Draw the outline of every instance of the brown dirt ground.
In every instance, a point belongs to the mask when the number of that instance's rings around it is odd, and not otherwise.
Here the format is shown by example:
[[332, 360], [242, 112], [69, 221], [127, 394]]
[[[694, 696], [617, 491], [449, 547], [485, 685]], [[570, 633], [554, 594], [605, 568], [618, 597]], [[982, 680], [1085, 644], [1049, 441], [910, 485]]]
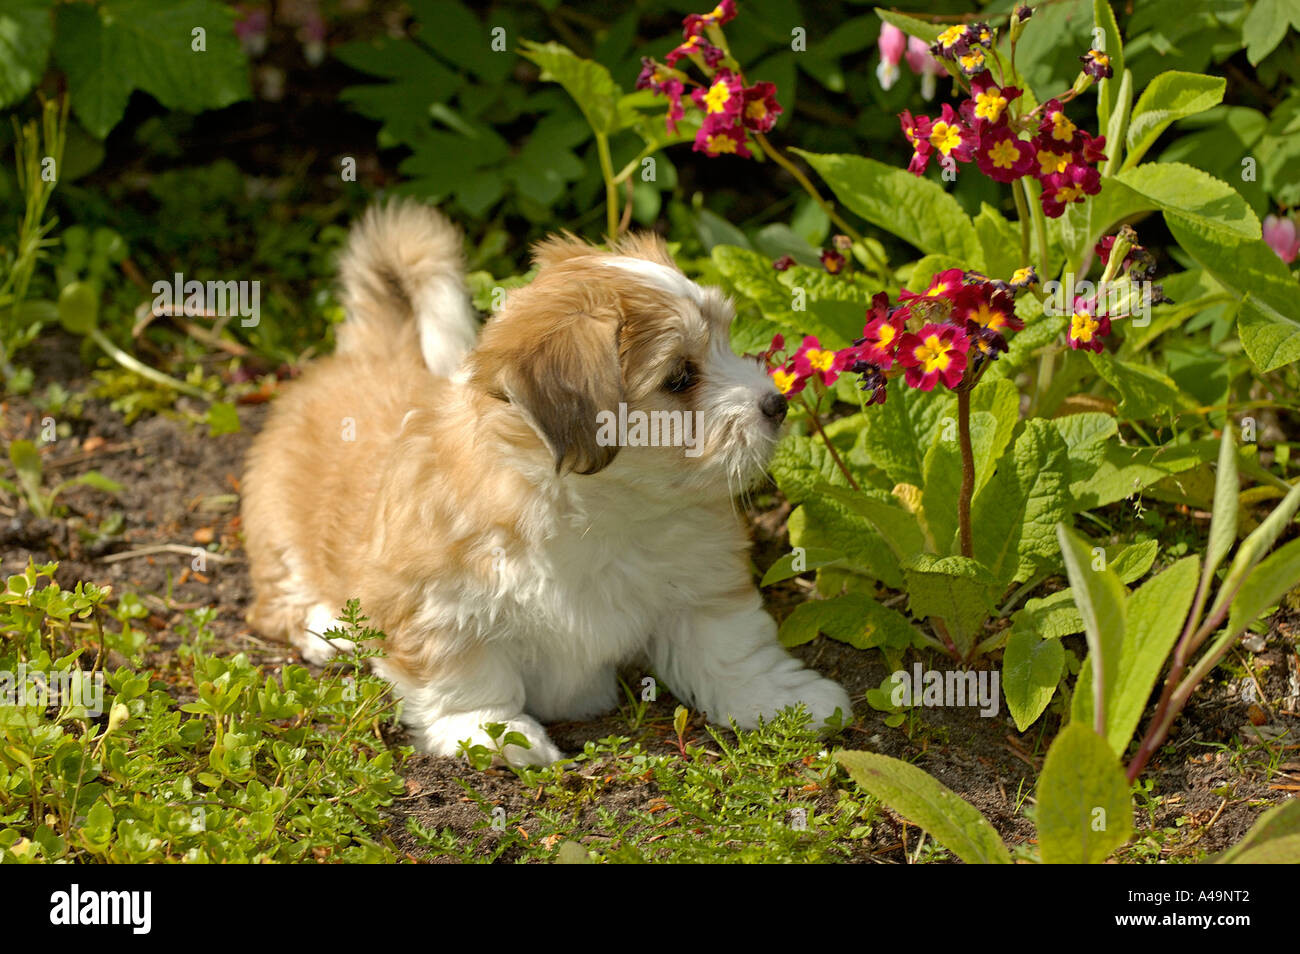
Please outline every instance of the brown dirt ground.
[[[195, 414], [146, 417], [129, 426], [102, 402], [87, 401], [82, 418], [71, 421], [72, 433], [44, 451], [46, 470], [65, 479], [92, 467], [127, 487], [117, 499], [80, 487], [62, 497], [71, 514], [62, 520], [37, 521], [0, 498], [0, 573], [17, 573], [29, 559], [60, 562], [59, 581], [88, 580], [139, 593], [151, 610], [148, 664], [162, 670], [180, 640], [176, 630], [185, 609], [208, 605], [218, 608], [216, 652], [245, 652], [271, 670], [295, 659], [291, 649], [253, 635], [242, 618], [251, 594], [240, 543], [236, 494], [245, 450], [265, 415], [265, 406], [240, 406], [242, 432], [211, 438]], [[1300, 790], [1300, 616], [1281, 613], [1274, 619], [1267, 643], [1259, 652], [1234, 651], [1237, 673], [1252, 667], [1266, 709], [1242, 700], [1243, 678], [1225, 678], [1200, 691], [1174, 730], [1171, 753], [1161, 754], [1147, 771], [1162, 799], [1151, 814], [1139, 807], [1134, 816], [1139, 836], [1184, 822], [1159, 857], [1184, 860], [1237, 842], [1264, 809]], [[979, 808], [1012, 846], [1033, 837], [1033, 827], [1017, 807], [1030, 789], [1060, 718], [1050, 713], [1022, 736], [1007, 717], [980, 718], [972, 708], [921, 709], [919, 727], [910, 737], [863, 702], [864, 691], [877, 686], [887, 673], [882, 656], [821, 638], [796, 651], [807, 663], [843, 683], [855, 699], [855, 721], [837, 743], [911, 759]], [[414, 756], [403, 765], [408, 794], [393, 805], [390, 834], [401, 848], [420, 853], [404, 824], [410, 815], [426, 826], [469, 832], [483, 815], [457, 782], [463, 780], [511, 814], [526, 812], [533, 798], [508, 771], [476, 772], [457, 759]], [[903, 862], [903, 838], [914, 844], [915, 835], [890, 814], [855, 854], [855, 861]], [[632, 734], [622, 714], [591, 721], [549, 726], [554, 741], [566, 751], [580, 751], [585, 740]], [[75, 393], [89, 382], [73, 348], [47, 350], [37, 371], [37, 394], [53, 379]], [[27, 399], [11, 398], [0, 404], [0, 445], [39, 434], [42, 414]], [[784, 549], [784, 513], [779, 509], [755, 514], [755, 565], [766, 568]], [[111, 554], [159, 544], [194, 545], [213, 540], [225, 562], [209, 561], [206, 574], [192, 573], [189, 553], [165, 553], [107, 562]], [[648, 712], [646, 745], [654, 752], [672, 751], [670, 726], [675, 702], [664, 692]], [[626, 785], [601, 797], [607, 809], [646, 808], [658, 793], [650, 783]], [[76, 528], [96, 526], [109, 512], [121, 510], [126, 518], [121, 536], [87, 544]], [[796, 582], [768, 591], [769, 608], [781, 619], [804, 595]], [[697, 739], [706, 738], [697, 716], [691, 730]], [[822, 794], [829, 808], [835, 793]], [[634, 686], [641, 674], [627, 673]]]

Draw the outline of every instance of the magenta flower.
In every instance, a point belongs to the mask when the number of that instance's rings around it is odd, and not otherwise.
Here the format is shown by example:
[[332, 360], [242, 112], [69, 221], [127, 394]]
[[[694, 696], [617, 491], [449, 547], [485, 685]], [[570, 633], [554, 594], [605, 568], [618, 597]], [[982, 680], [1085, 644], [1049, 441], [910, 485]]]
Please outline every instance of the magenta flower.
[[1263, 239], [1286, 264], [1292, 264], [1300, 254], [1300, 239], [1294, 219], [1270, 214], [1265, 219], [1263, 225]]
[[888, 23], [882, 23], [877, 43], [881, 58], [876, 74], [881, 86], [885, 90], [890, 90], [899, 77], [901, 72], [899, 65], [908, 46], [907, 36], [900, 28]]
[[936, 78], [947, 74], [941, 63], [931, 54], [929, 46], [923, 41], [915, 37], [909, 37], [906, 58], [907, 63], [912, 72], [921, 77], [921, 95], [927, 100], [932, 100], [936, 92]]

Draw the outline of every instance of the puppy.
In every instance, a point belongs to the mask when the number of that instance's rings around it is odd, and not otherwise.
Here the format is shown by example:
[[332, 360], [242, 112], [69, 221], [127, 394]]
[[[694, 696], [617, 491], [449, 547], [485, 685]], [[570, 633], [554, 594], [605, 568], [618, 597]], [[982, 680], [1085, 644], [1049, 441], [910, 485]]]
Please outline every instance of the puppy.
[[[732, 498], [762, 476], [787, 408], [759, 363], [736, 356], [728, 344], [733, 308], [718, 290], [699, 286], [678, 270], [659, 238], [635, 235], [604, 251], [565, 234], [536, 247], [537, 277], [512, 293], [479, 335], [464, 288], [459, 236], [433, 209], [410, 202], [372, 208], [351, 235], [340, 265], [345, 320], [334, 356], [315, 362], [277, 401], [249, 456], [243, 487], [243, 524], [256, 597], [249, 620], [262, 634], [287, 639], [311, 662], [326, 662], [336, 648], [322, 637], [345, 602], [354, 597], [386, 639], [375, 667], [402, 698], [402, 715], [423, 752], [454, 756], [463, 740], [486, 744], [485, 722], [504, 723], [529, 741], [503, 753], [513, 763], [547, 764], [562, 757], [540, 723], [595, 717], [617, 706], [617, 666], [641, 659], [683, 700], [715, 720], [751, 728], [784, 707], [804, 702], [815, 723], [852, 709], [845, 690], [788, 656], [750, 578], [747, 533]], [[637, 423], [658, 414], [659, 446]]]

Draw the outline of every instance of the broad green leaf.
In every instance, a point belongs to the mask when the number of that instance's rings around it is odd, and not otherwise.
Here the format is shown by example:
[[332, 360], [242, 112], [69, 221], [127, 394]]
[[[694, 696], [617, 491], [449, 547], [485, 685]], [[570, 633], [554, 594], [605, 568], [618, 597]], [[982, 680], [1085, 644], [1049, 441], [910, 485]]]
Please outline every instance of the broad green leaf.
[[39, 453], [32, 442], [24, 439], [13, 440], [9, 449], [9, 458], [16, 471], [26, 499], [38, 517], [45, 516], [43, 503], [42, 482], [43, 467]]
[[1011, 864], [1010, 854], [994, 828], [977, 809], [924, 771], [906, 762], [876, 753], [840, 750], [834, 756], [860, 787], [914, 824], [925, 830], [937, 842], [968, 864]]
[[1119, 393], [1121, 400], [1116, 410], [1120, 419], [1141, 421], [1163, 418], [1174, 412], [1190, 406], [1192, 402], [1169, 376], [1154, 368], [1122, 360], [1111, 355], [1099, 355], [1088, 351], [1087, 356], [1097, 374]]
[[972, 520], [975, 557], [986, 566], [1001, 585], [1028, 578], [1039, 564], [1054, 558], [1056, 552], [1055, 525], [1069, 514], [1070, 463], [1068, 447], [1052, 423], [1041, 419], [1032, 419], [1026, 423], [1008, 458], [1004, 457], [997, 471], [976, 497], [972, 509]]
[[902, 589], [903, 581], [897, 558], [888, 542], [875, 530], [874, 526], [854, 508], [834, 496], [813, 494], [804, 501], [802, 507], [806, 539], [801, 537], [798, 545], [814, 546], [835, 550], [844, 555], [846, 567], [858, 570], [896, 589]]
[[1130, 787], [1117, 758], [1105, 740], [1086, 726], [1073, 721], [1057, 735], [1047, 754], [1038, 786], [1037, 825], [1042, 861], [1049, 864], [1095, 864], [1104, 861], [1110, 854], [1129, 840], [1132, 830]]
[[1256, 864], [1297, 863], [1300, 859], [1300, 799], [1294, 799], [1270, 809], [1260, 817], [1240, 842], [1213, 860], [1217, 864]]
[[1285, 315], [1248, 292], [1240, 306], [1238, 313], [1238, 334], [1249, 357], [1262, 372], [1268, 372], [1300, 360], [1300, 318]]
[[793, 149], [817, 171], [844, 205], [871, 223], [903, 239], [927, 254], [943, 254], [959, 259], [976, 269], [984, 267], [982, 249], [973, 224], [956, 199], [935, 182], [870, 158], [841, 154], [819, 154]]
[[1097, 412], [1083, 412], [1051, 421], [1068, 444], [1072, 475], [1077, 475], [1071, 484], [1072, 510], [1079, 511], [1092, 509], [1123, 499], [1171, 474], [1182, 472], [1208, 459], [1199, 444], [1150, 448], [1135, 448], [1122, 445], [1117, 438], [1117, 424], [1111, 416]]
[[955, 415], [955, 397], [921, 392], [906, 387], [900, 377], [890, 382], [886, 404], [871, 409], [860, 446], [873, 465], [884, 471], [892, 482], [923, 486], [924, 454], [933, 441], [943, 417]]
[[1286, 593], [1300, 585], [1300, 538], [1284, 545], [1261, 561], [1245, 580], [1231, 605], [1228, 627], [1229, 632], [1240, 632], [1271, 607], [1275, 606]]
[[123, 485], [95, 470], [91, 470], [64, 483], [60, 487], [76, 485], [86, 485], [107, 492], [116, 494], [121, 492], [125, 489]]
[[1057, 536], [1076, 605], [1082, 617], [1092, 666], [1092, 684], [1094, 724], [1100, 721], [1097, 716], [1105, 713], [1104, 699], [1110, 694], [1117, 682], [1117, 669], [1126, 626], [1126, 591], [1111, 567], [1100, 570], [1093, 569], [1094, 554], [1091, 547], [1063, 523], [1057, 525]]
[[1262, 233], [1259, 219], [1240, 194], [1227, 183], [1192, 165], [1160, 162], [1127, 168], [1113, 180], [1138, 196], [1140, 200], [1122, 199], [1122, 218], [1146, 207], [1202, 220], [1217, 228], [1250, 239], [1259, 239]]
[[[1128, 597], [1126, 608], [1126, 625], [1113, 684], [1105, 693], [1107, 740], [1117, 757], [1122, 757], [1129, 745], [1165, 663], [1185, 624], [1197, 586], [1200, 559], [1192, 555], [1177, 562], [1153, 578]], [[1090, 663], [1081, 670], [1072, 705], [1072, 719], [1084, 725], [1092, 725], [1095, 718], [1092, 668]]]
[[11, 106], [23, 98], [40, 80], [44, 74], [53, 38], [52, 0], [9, 0], [0, 11], [0, 108]]
[[842, 556], [835, 551], [819, 548], [797, 548], [796, 551], [784, 555], [771, 565], [760, 582], [760, 586], [766, 586], [792, 578], [821, 567], [835, 565], [842, 561]]
[[[226, 106], [250, 95], [247, 62], [233, 29], [233, 10], [210, 0], [180, 0], [162, 5], [153, 0], [105, 0], [97, 5], [69, 4], [59, 5], [54, 56], [66, 73], [74, 113], [89, 133], [103, 139], [122, 117], [132, 90], [139, 88], [147, 92], [169, 109], [194, 113]], [[192, 50], [192, 30], [204, 29], [204, 52]]]
[[874, 496], [870, 492], [857, 491], [821, 482], [814, 491], [819, 496], [833, 499], [854, 513], [866, 519], [880, 534], [900, 561], [925, 549], [924, 535], [916, 516], [893, 501]]
[[1134, 168], [1164, 130], [1174, 121], [1209, 109], [1221, 103], [1226, 87], [1226, 79], [1195, 73], [1168, 71], [1154, 77], [1132, 108], [1127, 135], [1128, 152], [1124, 168]]
[[[842, 317], [841, 312], [833, 308], [824, 308], [818, 297], [821, 288], [806, 284], [798, 286], [802, 291], [803, 309], [796, 311], [796, 291], [782, 282], [769, 259], [755, 251], [729, 244], [717, 244], [711, 247], [710, 258], [738, 295], [754, 302], [767, 320], [781, 327], [788, 343], [794, 346], [806, 335], [816, 336], [823, 345], [832, 348], [845, 348], [860, 332], [864, 309], [857, 305], [851, 307], [852, 321], [848, 328], [841, 330], [824, 321], [821, 315], [833, 312], [836, 319]], [[870, 294], [863, 290], [861, 295], [869, 301]]]
[[1082, 617], [1074, 603], [1072, 590], [1067, 588], [1041, 598], [1029, 599], [1023, 608], [1012, 615], [1012, 625], [1015, 630], [1030, 633], [1041, 639], [1056, 639], [1084, 631]]
[[876, 7], [875, 12], [880, 19], [929, 44], [934, 43], [945, 26], [922, 20], [902, 14], [882, 9]]
[[986, 567], [977, 561], [961, 556], [938, 557], [927, 553], [919, 553], [902, 563], [911, 614], [918, 619], [933, 616], [943, 619], [958, 650], [966, 654], [982, 636], [983, 624], [993, 612], [991, 593], [998, 588], [998, 583]]
[[620, 114], [619, 107], [622, 91], [604, 66], [592, 60], [583, 59], [561, 44], [551, 42], [544, 44], [523, 40], [521, 55], [543, 69], [541, 79], [559, 83], [573, 98], [596, 133], [608, 136], [622, 128], [632, 117]]
[[1275, 49], [1285, 36], [1289, 26], [1300, 31], [1300, 0], [1257, 0], [1242, 24], [1242, 38], [1246, 45], [1247, 58], [1252, 66], [1256, 66]]
[[1159, 543], [1153, 539], [1122, 548], [1119, 552], [1112, 556], [1108, 550], [1107, 556], [1108, 564], [1124, 584], [1130, 584], [1144, 576], [1151, 568], [1159, 549]]
[[1002, 686], [1010, 712], [1019, 731], [1023, 732], [1034, 723], [1046, 708], [1057, 688], [1065, 660], [1065, 653], [1059, 639], [1045, 639], [1033, 632], [1015, 629], [1010, 636], [1004, 652], [1002, 674]]
[[971, 393], [972, 414], [984, 412], [991, 414], [995, 422], [991, 443], [983, 457], [976, 450], [975, 457], [975, 493], [979, 492], [992, 476], [998, 464], [1010, 443], [1020, 418], [1020, 392], [1013, 382], [1004, 378], [997, 378], [986, 381]]
[[919, 634], [903, 615], [879, 603], [864, 593], [851, 592], [825, 600], [812, 600], [799, 604], [780, 626], [779, 637], [783, 645], [790, 647], [808, 643], [820, 633], [860, 649], [869, 649], [887, 645], [902, 650], [919, 641]]
[[793, 504], [801, 503], [814, 493], [819, 484], [826, 483], [834, 486], [848, 488], [848, 481], [836, 465], [821, 439], [791, 434], [781, 441], [768, 468], [782, 492]]

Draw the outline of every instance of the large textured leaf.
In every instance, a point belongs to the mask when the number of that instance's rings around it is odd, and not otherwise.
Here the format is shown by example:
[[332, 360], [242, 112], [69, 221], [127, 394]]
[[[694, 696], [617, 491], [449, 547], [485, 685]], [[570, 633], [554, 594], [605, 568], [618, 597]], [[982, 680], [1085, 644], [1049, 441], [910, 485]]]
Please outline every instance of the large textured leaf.
[[856, 491], [823, 483], [816, 487], [817, 496], [831, 498], [854, 513], [864, 518], [879, 532], [896, 556], [901, 561], [924, 549], [924, 535], [916, 516], [891, 499], [875, 496], [870, 492]]
[[1011, 864], [1010, 854], [994, 828], [977, 809], [924, 771], [908, 763], [875, 753], [856, 751], [838, 751], [835, 757], [859, 786], [914, 824], [924, 829], [937, 842], [968, 864]]
[[799, 545], [815, 546], [834, 550], [845, 555], [845, 566], [856, 569], [897, 589], [902, 589], [903, 581], [898, 559], [888, 542], [877, 532], [874, 526], [853, 507], [832, 496], [814, 494], [803, 503], [802, 508], [806, 541], [802, 536]]
[[1132, 832], [1130, 787], [1117, 758], [1105, 740], [1086, 726], [1074, 721], [1059, 733], [1049, 749], [1039, 781], [1037, 815], [1038, 837], [1043, 862], [1051, 864], [1091, 864], [1103, 862], [1113, 851], [1127, 842]]
[[[943, 427], [926, 455], [923, 494], [922, 500], [926, 521], [939, 554], [953, 553], [953, 543], [958, 521], [957, 506], [962, 480], [962, 462], [959, 441], [955, 433], [956, 422], [952, 420], [950, 429], [955, 432], [948, 436]], [[973, 460], [987, 474], [992, 472], [993, 463], [990, 459], [998, 429], [998, 421], [991, 412], [973, 411], [970, 419]]]
[[975, 557], [986, 566], [1000, 584], [1027, 579], [1039, 563], [1052, 559], [1056, 553], [1055, 524], [1069, 514], [1070, 463], [1068, 446], [1052, 423], [1041, 419], [1027, 421], [1008, 458], [1004, 457], [997, 472], [975, 499], [972, 511]]
[[623, 93], [607, 69], [599, 63], [579, 57], [566, 47], [554, 42], [543, 44], [524, 40], [521, 54], [542, 68], [542, 79], [560, 83], [575, 101], [596, 133], [610, 135], [619, 130], [630, 117], [620, 114], [619, 103]]
[[1126, 169], [1114, 178], [1116, 182], [1146, 201], [1138, 201], [1123, 213], [1128, 216], [1149, 203], [1147, 207], [1202, 220], [1220, 229], [1248, 238], [1260, 238], [1261, 225], [1253, 210], [1231, 185], [1195, 167], [1181, 163], [1159, 162]]
[[1218, 864], [1272, 864], [1283, 863], [1294, 864], [1300, 861], [1300, 799], [1294, 799], [1274, 807], [1264, 813], [1240, 842], [1214, 860]]
[[883, 405], [872, 409], [860, 446], [873, 465], [883, 470], [893, 482], [921, 486], [923, 482], [924, 454], [933, 441], [942, 419], [955, 415], [955, 397], [921, 392], [906, 387], [901, 377], [890, 382], [887, 402]]
[[1148, 420], [1166, 417], [1172, 413], [1190, 406], [1192, 402], [1169, 376], [1154, 368], [1120, 359], [1110, 355], [1099, 355], [1088, 351], [1088, 357], [1095, 371], [1120, 394], [1121, 400], [1115, 411], [1122, 420]]
[[1261, 371], [1271, 371], [1295, 359], [1297, 350], [1296, 336], [1300, 326], [1300, 297], [1297, 284], [1287, 267], [1261, 239], [1244, 237], [1202, 220], [1171, 212], [1165, 215], [1166, 222], [1180, 246], [1238, 299], [1250, 298], [1254, 304], [1243, 306], [1243, 317], [1239, 330], [1246, 353]]
[[1196, 444], [1150, 448], [1134, 448], [1120, 444], [1117, 437], [1117, 423], [1108, 415], [1096, 412], [1084, 412], [1051, 421], [1068, 444], [1073, 481], [1070, 488], [1073, 511], [1093, 509], [1123, 499], [1171, 474], [1182, 472], [1209, 459], [1206, 447]]
[[45, 70], [53, 38], [52, 0], [9, 0], [0, 9], [0, 108], [9, 106], [19, 101], [39, 82]]
[[983, 624], [993, 610], [991, 595], [999, 586], [987, 568], [975, 560], [960, 556], [937, 557], [923, 552], [904, 562], [902, 568], [909, 597], [909, 610], [917, 618], [935, 616], [943, 619], [958, 649], [964, 654], [982, 637]]
[[780, 626], [779, 637], [783, 645], [793, 647], [810, 641], [820, 633], [860, 649], [868, 649], [886, 645], [902, 650], [919, 641], [919, 634], [903, 615], [862, 593], [851, 592], [825, 600], [812, 600], [798, 605]]
[[1030, 631], [1014, 630], [1009, 638], [1003, 657], [1002, 686], [1009, 710], [1019, 731], [1023, 732], [1038, 719], [1049, 703], [1057, 688], [1065, 660], [1065, 651], [1059, 639], [1045, 639]]
[[[74, 114], [91, 134], [102, 139], [122, 117], [132, 90], [143, 89], [169, 109], [194, 112], [223, 107], [249, 96], [247, 62], [233, 31], [233, 10], [210, 0], [181, 0], [163, 5], [151, 0], [106, 0], [98, 5], [70, 4], [59, 6], [55, 58], [67, 74]], [[205, 51], [192, 50], [192, 30], [205, 30]]]
[[1194, 73], [1168, 71], [1156, 76], [1148, 85], [1132, 109], [1127, 137], [1128, 153], [1125, 163], [1126, 168], [1134, 168], [1171, 122], [1212, 108], [1222, 101], [1226, 85], [1226, 79]]
[[799, 504], [812, 495], [819, 484], [823, 483], [846, 488], [850, 485], [820, 439], [797, 435], [788, 435], [778, 446], [770, 464], [769, 469], [782, 492], [792, 503]]
[[905, 170], [865, 157], [840, 154], [818, 154], [795, 149], [821, 175], [844, 205], [873, 224], [905, 240], [925, 253], [948, 255], [967, 262], [969, 267], [983, 268], [982, 249], [973, 224], [956, 199], [933, 181], [913, 175]]
[[[1130, 595], [1126, 607], [1126, 624], [1113, 683], [1105, 693], [1107, 741], [1116, 755], [1121, 757], [1127, 749], [1163, 667], [1184, 625], [1197, 586], [1200, 558], [1191, 556], [1177, 562]], [[1084, 725], [1092, 725], [1094, 720], [1092, 667], [1090, 663], [1081, 670], [1072, 704], [1072, 719]]]
[[1092, 671], [1093, 714], [1106, 712], [1104, 701], [1112, 692], [1117, 681], [1120, 653], [1126, 626], [1126, 591], [1112, 568], [1095, 569], [1092, 548], [1065, 524], [1058, 524], [1057, 536], [1076, 605], [1082, 617]]

